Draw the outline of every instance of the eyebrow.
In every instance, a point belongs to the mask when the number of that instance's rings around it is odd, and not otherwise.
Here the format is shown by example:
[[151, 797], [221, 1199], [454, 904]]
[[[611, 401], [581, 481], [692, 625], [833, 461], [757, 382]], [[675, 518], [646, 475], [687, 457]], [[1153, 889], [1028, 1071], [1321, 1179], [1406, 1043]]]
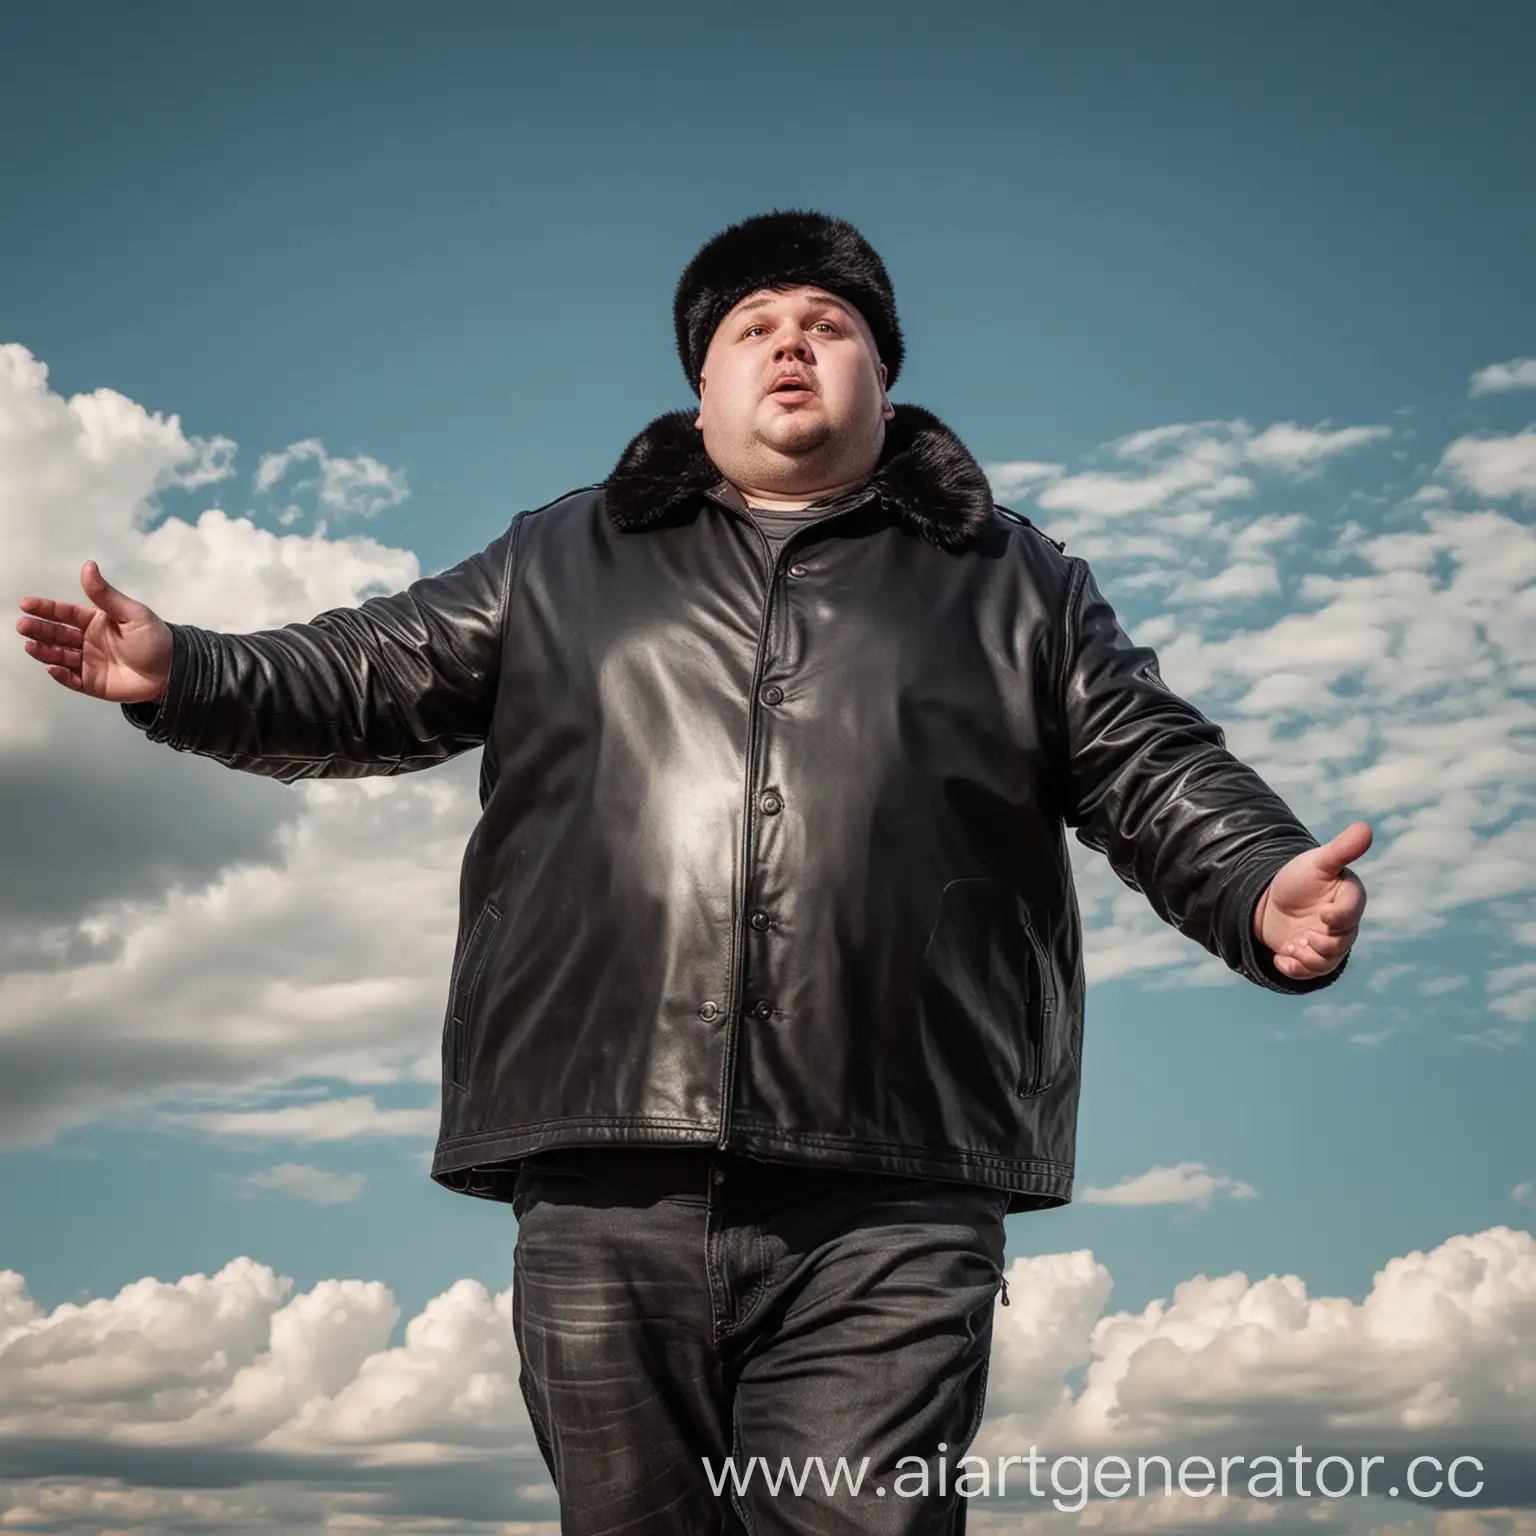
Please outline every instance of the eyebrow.
[[[809, 301], [813, 307], [834, 307], [851, 314], [849, 307], [842, 301], [831, 296], [817, 298]], [[765, 297], [739, 304], [734, 312], [741, 313], [763, 307], [774, 302], [774, 297]]]

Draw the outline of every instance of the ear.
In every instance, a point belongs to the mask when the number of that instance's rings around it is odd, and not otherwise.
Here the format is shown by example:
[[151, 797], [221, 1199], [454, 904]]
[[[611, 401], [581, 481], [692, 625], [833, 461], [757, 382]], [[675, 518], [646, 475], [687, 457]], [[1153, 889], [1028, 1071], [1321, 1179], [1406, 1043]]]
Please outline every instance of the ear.
[[876, 365], [882, 392], [883, 398], [882, 418], [888, 421], [894, 418], [895, 413], [894, 407], [885, 395], [887, 385], [888, 373], [885, 363], [881, 362]]

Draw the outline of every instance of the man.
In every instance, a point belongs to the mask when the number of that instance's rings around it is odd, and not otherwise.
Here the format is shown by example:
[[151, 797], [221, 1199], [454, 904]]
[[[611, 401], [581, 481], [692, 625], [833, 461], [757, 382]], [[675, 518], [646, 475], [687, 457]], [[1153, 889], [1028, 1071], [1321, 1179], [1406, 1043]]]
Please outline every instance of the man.
[[[27, 648], [64, 685], [119, 703], [152, 740], [281, 780], [410, 771], [482, 745], [481, 818], [467, 849], [443, 1043], [443, 1122], [432, 1175], [447, 1187], [512, 1204], [519, 1220], [513, 1302], [524, 1398], [560, 1497], [564, 1533], [956, 1532], [965, 1520], [953, 1473], [981, 1418], [1006, 1213], [1064, 1204], [1071, 1196], [1084, 996], [1080, 925], [1063, 831], [1071, 826], [1170, 922], [1257, 985], [1301, 994], [1337, 980], [1359, 923], [1364, 888], [1346, 868], [1371, 842], [1360, 822], [1322, 848], [1260, 777], [1225, 751], [1223, 732], [1161, 682], [1153, 652], [1129, 641], [1084, 562], [994, 501], [975, 459], [936, 416], [888, 399], [904, 349], [886, 267], [853, 227], [816, 213], [774, 212], [726, 229], [694, 256], [675, 291], [677, 347], [700, 409], [660, 416], [631, 441], [608, 478], [520, 516], [487, 549], [399, 594], [253, 636], [167, 625], [84, 566], [93, 608], [25, 598]], [[748, 1458], [868, 1465], [860, 1487], [771, 1492]]]

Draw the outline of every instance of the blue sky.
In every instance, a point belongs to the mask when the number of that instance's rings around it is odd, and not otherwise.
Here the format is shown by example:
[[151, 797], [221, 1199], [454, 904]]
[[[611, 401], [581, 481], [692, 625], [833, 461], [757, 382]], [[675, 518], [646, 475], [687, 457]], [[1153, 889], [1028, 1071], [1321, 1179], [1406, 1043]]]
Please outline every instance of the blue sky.
[[[1098, 1284], [1052, 1257], [1088, 1251], [1114, 1282], [1103, 1313], [1136, 1313], [1194, 1277], [1296, 1275], [1312, 1295], [1366, 1304], [1384, 1267], [1493, 1243], [1519, 1286], [1534, 1284], [1536, 921], [1532, 916], [1532, 509], [1536, 502], [1536, 204], [1529, 195], [1536, 15], [1523, 5], [838, 5], [816, 12], [709, 6], [19, 4], [0, 13], [0, 331], [0, 522], [6, 590], [72, 596], [85, 557], [167, 617], [231, 630], [284, 622], [448, 564], [491, 539], [517, 511], [603, 477], [635, 430], [691, 398], [671, 344], [670, 292], [687, 257], [723, 224], [774, 206], [813, 206], [854, 220], [888, 263], [908, 343], [897, 397], [936, 410], [988, 467], [1000, 495], [1087, 558], [1125, 621], [1324, 840], [1361, 818], [1377, 831], [1360, 871], [1372, 901], [1350, 976], [1318, 1000], [1283, 999], [1225, 977], [1078, 847], [1090, 975], [1079, 1171], [1077, 1205], [1009, 1221], [1009, 1256], [1080, 1301]], [[292, 1279], [295, 1296], [343, 1279], [386, 1285], [399, 1309], [377, 1346], [466, 1277], [499, 1294], [511, 1282], [511, 1214], [438, 1191], [426, 1178], [457, 854], [472, 822], [473, 761], [382, 794], [348, 785], [312, 796], [152, 749], [110, 711], [57, 690], [15, 644], [0, 663], [0, 820], [9, 841], [0, 943], [0, 1267], [25, 1278], [18, 1328], [151, 1277], [166, 1286], [245, 1258]], [[24, 1477], [5, 1496], [38, 1530], [76, 1528]], [[44, 1433], [46, 1413], [8, 1404], [0, 1306], [0, 1434]]]

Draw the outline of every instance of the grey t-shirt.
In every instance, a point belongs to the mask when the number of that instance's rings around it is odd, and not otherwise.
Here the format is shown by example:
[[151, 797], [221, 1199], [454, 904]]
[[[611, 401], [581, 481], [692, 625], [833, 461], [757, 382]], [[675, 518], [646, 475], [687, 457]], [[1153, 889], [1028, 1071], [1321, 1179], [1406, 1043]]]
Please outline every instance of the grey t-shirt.
[[768, 540], [770, 548], [770, 559], [775, 558], [783, 542], [796, 528], [821, 514], [821, 508], [784, 512], [775, 511], [748, 505], [746, 509]]

